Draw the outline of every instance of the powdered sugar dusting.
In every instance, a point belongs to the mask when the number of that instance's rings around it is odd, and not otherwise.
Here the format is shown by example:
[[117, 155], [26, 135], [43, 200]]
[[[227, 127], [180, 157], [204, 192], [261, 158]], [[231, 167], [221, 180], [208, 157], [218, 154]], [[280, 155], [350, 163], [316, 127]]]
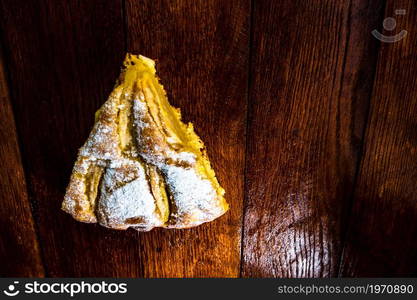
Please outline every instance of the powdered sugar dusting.
[[[137, 131], [137, 143], [141, 148], [140, 155], [147, 163], [155, 165], [164, 175], [166, 185], [167, 189], [171, 196], [172, 204], [174, 211], [171, 213], [168, 227], [172, 228], [181, 227], [189, 227], [196, 226], [202, 223], [210, 221], [222, 215], [225, 211], [224, 207], [221, 202], [223, 200], [222, 195], [218, 195], [217, 191], [210, 180], [202, 176], [196, 169], [197, 158], [194, 153], [185, 151], [175, 150], [170, 146], [170, 139], [177, 140], [170, 137], [161, 136], [161, 130], [155, 130], [149, 138], [150, 142], [143, 138], [143, 132], [148, 128], [157, 128], [158, 125], [152, 117], [146, 102], [146, 98], [140, 90], [138, 96], [134, 97], [133, 104], [133, 114], [135, 127]], [[166, 141], [160, 145], [157, 143], [162, 140]], [[147, 92], [148, 97], [152, 96]]]
[[118, 159], [121, 157], [119, 145], [118, 129], [116, 125], [116, 120], [119, 109], [117, 108], [120, 101], [121, 91], [120, 88], [114, 90], [107, 101], [100, 110], [99, 120], [95, 124], [89, 137], [83, 147], [80, 149], [79, 154], [81, 156], [99, 159], [111, 160], [112, 159]]
[[217, 200], [217, 195], [210, 181], [202, 178], [193, 168], [187, 169], [178, 166], [164, 165], [162, 169], [166, 179], [166, 183], [170, 193], [175, 200], [176, 211], [175, 215], [172, 215], [171, 227], [176, 227], [177, 222], [183, 224], [181, 225], [193, 226], [212, 220], [222, 214], [224, 211], [219, 204]]
[[[125, 77], [121, 76], [122, 82], [117, 86], [97, 114], [95, 124], [85, 144], [80, 150], [62, 206], [64, 210], [71, 214], [78, 220], [85, 222], [97, 222], [106, 227], [121, 229], [132, 227], [139, 230], [149, 230], [155, 227], [182, 228], [195, 226], [212, 220], [223, 214], [228, 209], [222, 193], [217, 190], [212, 181], [199, 172], [197, 167], [198, 159], [205, 159], [195, 153], [183, 150], [179, 138], [158, 127], [163, 120], [154, 121], [148, 110], [147, 97], [153, 97], [158, 100], [159, 95], [153, 95], [154, 89], [147, 87], [136, 89], [132, 82], [128, 84], [123, 81]], [[120, 112], [123, 112], [124, 120], [131, 118], [133, 128], [136, 132], [131, 135], [133, 145], [129, 144], [120, 132], [130, 135], [131, 128], [124, 122], [119, 125]], [[162, 201], [160, 182], [164, 182], [165, 188], [169, 195], [171, 204], [168, 208], [166, 202]], [[166, 212], [171, 209], [168, 222], [161, 212]], [[138, 73], [134, 76], [130, 73], [130, 78], [139, 78]], [[129, 63], [125, 62], [125, 66], [133, 68]], [[153, 182], [148, 176], [154, 176]], [[156, 171], [149, 172], [151, 168]]]
[[103, 178], [103, 183], [101, 187], [101, 198], [98, 210], [98, 216], [102, 225], [114, 228], [126, 228], [132, 225], [140, 225], [144, 228], [150, 229], [154, 227], [163, 225], [160, 219], [155, 213], [156, 207], [155, 202], [147, 181], [143, 167], [137, 164], [131, 172], [122, 172], [118, 169], [108, 168]]

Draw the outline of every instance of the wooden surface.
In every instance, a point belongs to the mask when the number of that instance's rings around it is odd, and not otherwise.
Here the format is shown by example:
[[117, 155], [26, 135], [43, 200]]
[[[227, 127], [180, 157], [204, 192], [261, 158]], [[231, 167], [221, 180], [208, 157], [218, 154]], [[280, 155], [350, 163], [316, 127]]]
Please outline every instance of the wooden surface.
[[[347, 208], [352, 189], [365, 120], [363, 112], [367, 110], [371, 76], [359, 77], [361, 73], [368, 72], [374, 62], [371, 55], [375, 43], [369, 36], [369, 26], [378, 19], [372, 15], [380, 8], [372, 2], [366, 4], [372, 6], [371, 18], [353, 20], [365, 4], [357, 2], [354, 6], [347, 1], [316, 1], [256, 1], [254, 11], [252, 61], [251, 70], [252, 78], [250, 111], [247, 156], [247, 198], [244, 229], [243, 276], [288, 277], [311, 277], [336, 276], [341, 249], [340, 240], [346, 219], [344, 213]], [[362, 33], [350, 34], [357, 25], [365, 29]], [[356, 62], [362, 60], [368, 60], [366, 67]]]
[[39, 277], [44, 276], [44, 272], [29, 201], [28, 199], [27, 190], [17, 139], [16, 130], [10, 100], [10, 94], [8, 90], [3, 58], [0, 53], [0, 159], [1, 163], [0, 174], [1, 181], [0, 186], [1, 203], [0, 208], [1, 239], [0, 248], [2, 265], [0, 271], [0, 276], [9, 276], [13, 277], [26, 276], [35, 276]]
[[[0, 267], [1, 276], [190, 277], [306, 277], [353, 276], [417, 276], [417, 143], [417, 73], [417, 5], [413, 0], [360, 0], [342, 1], [330, 0], [156, 1], [152, 0], [22, 1], [5, 0], [0, 2], [0, 27], [4, 72], [0, 72], [1, 101], [0, 120], [0, 191], [1, 209], [0, 259], [7, 262]], [[158, 72], [173, 105], [181, 108], [185, 121], [192, 121], [208, 148], [208, 153], [231, 206], [231, 212], [213, 222], [190, 230], [114, 231], [92, 224], [78, 223], [59, 209], [78, 149], [86, 139], [93, 123], [94, 113], [106, 99], [117, 77], [126, 50], [156, 59]], [[370, 35], [373, 28], [391, 36], [403, 29], [409, 31], [406, 38], [394, 44], [382, 43]], [[394, 16], [397, 20], [397, 28], [394, 32], [383, 31], [382, 20]], [[407, 15], [395, 16], [395, 9], [406, 9]]]
[[407, 8], [408, 14], [398, 19], [398, 26], [409, 30], [406, 41], [393, 44], [383, 44], [380, 52], [369, 116], [369, 125], [367, 129], [363, 154], [358, 177], [348, 235], [346, 242], [341, 276], [358, 276], [379, 277], [394, 274], [398, 276], [416, 276], [417, 270], [417, 147], [417, 34], [415, 23], [417, 19], [417, 8], [414, 0], [391, 1], [387, 3], [387, 15], [398, 8]]

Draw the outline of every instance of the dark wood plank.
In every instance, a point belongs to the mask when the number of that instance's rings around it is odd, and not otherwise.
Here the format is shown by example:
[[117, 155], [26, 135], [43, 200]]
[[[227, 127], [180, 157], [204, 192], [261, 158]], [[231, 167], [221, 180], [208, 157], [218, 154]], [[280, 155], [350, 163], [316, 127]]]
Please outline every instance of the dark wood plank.
[[94, 121], [94, 113], [105, 100], [110, 92], [119, 73], [125, 50], [123, 28], [122, 1], [12, 1], [1, 1], [2, 13], [1, 22], [6, 55], [10, 62], [11, 86], [13, 93], [13, 104], [16, 115], [16, 125], [21, 138], [22, 155], [27, 174], [30, 195], [36, 214], [47, 275], [52, 276], [133, 276], [140, 275], [140, 250], [135, 232], [115, 232], [95, 225], [78, 223], [59, 209], [78, 149], [86, 139]]
[[[416, 192], [417, 176], [417, 30], [417, 3], [412, 0], [387, 1], [386, 17], [394, 17], [397, 21], [397, 28], [394, 32], [384, 31], [385, 35], [391, 36], [403, 30], [407, 30], [408, 34], [405, 39], [393, 44], [383, 43], [378, 61], [377, 74], [371, 104], [369, 124], [366, 136], [363, 161], [362, 161], [356, 189], [353, 210], [343, 260], [341, 276], [417, 276], [417, 196]], [[395, 15], [395, 9], [406, 9], [406, 16]]]
[[0, 54], [0, 158], [1, 165], [0, 168], [0, 197], [1, 201], [0, 210], [1, 229], [0, 242], [0, 259], [1, 263], [0, 272], [0, 277], [40, 277], [44, 276], [44, 271], [42, 263], [29, 200], [27, 194], [27, 189], [18, 144], [14, 118], [10, 102], [10, 96], [5, 71], [4, 63], [2, 55]]
[[126, 10], [128, 34], [128, 50], [145, 55], [158, 60], [158, 73], [167, 91], [172, 104], [182, 109], [184, 121], [193, 121], [197, 132], [205, 142], [208, 149], [208, 153], [220, 182], [226, 190], [226, 197], [232, 209], [224, 216], [213, 222], [190, 230], [156, 230], [140, 235], [142, 242], [142, 263], [146, 277], [234, 277], [239, 275], [240, 255], [240, 234], [244, 183], [245, 125], [250, 1], [223, 1], [219, 0], [201, 1], [150, 1], [127, 1]]
[[263, 0], [255, 1], [254, 10], [250, 97], [247, 160], [247, 199], [244, 218], [243, 261], [242, 275], [249, 277], [317, 277], [337, 275], [341, 251], [341, 241], [346, 223], [346, 213], [352, 193], [372, 84], [378, 43], [370, 37], [370, 32], [379, 21], [382, 12], [381, 1], [298, 1], [288, 0], [282, 1]]

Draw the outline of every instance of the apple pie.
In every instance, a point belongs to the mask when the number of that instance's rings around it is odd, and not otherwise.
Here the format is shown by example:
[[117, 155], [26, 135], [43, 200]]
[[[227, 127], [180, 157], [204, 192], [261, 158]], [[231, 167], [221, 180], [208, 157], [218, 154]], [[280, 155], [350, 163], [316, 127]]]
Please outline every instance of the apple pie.
[[96, 113], [94, 126], [89, 137], [79, 152], [61, 208], [79, 221], [93, 223], [97, 222], [103, 226], [115, 229], [126, 229], [130, 227], [142, 231], [148, 231], [155, 227], [176, 228], [190, 228], [216, 219], [228, 210], [228, 205], [224, 197], [224, 190], [220, 185], [211, 166], [202, 141], [196, 134], [191, 123], [185, 125], [181, 120], [180, 111], [169, 104], [166, 93], [156, 75], [155, 62], [149, 58], [127, 54], [124, 63], [124, 67], [114, 89], [108, 99]]

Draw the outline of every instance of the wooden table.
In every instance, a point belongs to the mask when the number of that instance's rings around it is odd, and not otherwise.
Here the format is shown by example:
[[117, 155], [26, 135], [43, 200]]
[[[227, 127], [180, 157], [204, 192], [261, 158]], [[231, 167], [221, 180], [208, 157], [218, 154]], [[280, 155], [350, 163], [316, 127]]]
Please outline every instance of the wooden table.
[[[413, 0], [233, 0], [136, 1], [132, 0], [45, 1], [3, 0], [0, 4], [1, 13], [0, 132], [0, 225], [0, 275], [5, 276], [54, 276], [193, 277], [304, 277], [369, 276], [417, 276], [417, 3]], [[106, 99], [118, 75], [123, 57], [127, 51], [158, 59], [158, 72], [173, 104], [181, 108], [185, 121], [193, 121], [197, 131], [204, 141], [219, 179], [226, 190], [231, 211], [216, 221], [190, 230], [114, 231], [96, 225], [79, 223], [59, 209], [78, 149], [86, 139], [92, 126], [94, 113]], [[406, 29], [407, 37], [395, 43], [381, 42], [371, 35], [373, 28], [390, 37]], [[397, 28], [391, 32], [390, 28], [386, 17], [395, 17]], [[405, 9], [405, 14], [394, 15], [397, 9]]]

